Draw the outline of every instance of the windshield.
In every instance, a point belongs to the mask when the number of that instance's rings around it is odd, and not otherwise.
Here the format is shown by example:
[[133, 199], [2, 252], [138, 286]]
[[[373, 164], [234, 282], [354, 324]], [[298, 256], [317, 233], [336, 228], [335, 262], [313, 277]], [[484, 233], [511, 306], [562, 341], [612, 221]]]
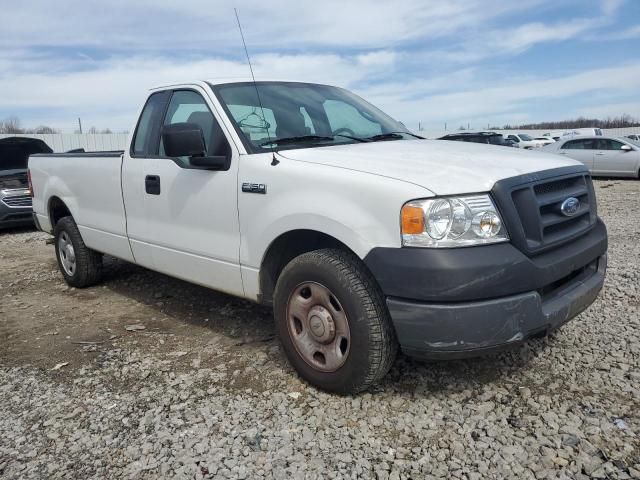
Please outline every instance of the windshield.
[[635, 146], [640, 147], [640, 140], [636, 140], [629, 138], [618, 138], [618, 140], [635, 145]]
[[[404, 126], [351, 92], [337, 87], [313, 84], [284, 82], [248, 82], [211, 86], [214, 91], [241, 138], [249, 153], [269, 152], [274, 146], [279, 149], [304, 148], [379, 140], [397, 140], [415, 138]], [[258, 100], [256, 84], [262, 106]]]
[[526, 134], [519, 134], [520, 139], [524, 141], [530, 141], [534, 139], [530, 136]]

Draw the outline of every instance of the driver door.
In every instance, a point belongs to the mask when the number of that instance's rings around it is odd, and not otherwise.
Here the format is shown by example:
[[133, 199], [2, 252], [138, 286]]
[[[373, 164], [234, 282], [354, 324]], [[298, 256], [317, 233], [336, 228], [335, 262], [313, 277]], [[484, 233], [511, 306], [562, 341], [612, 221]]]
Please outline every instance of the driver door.
[[597, 146], [594, 157], [594, 173], [602, 175], [622, 175], [635, 174], [635, 160], [633, 151], [622, 150], [624, 143], [610, 139], [598, 139]]
[[[123, 189], [128, 220], [128, 232], [132, 250], [137, 262], [155, 270], [202, 285], [237, 295], [243, 295], [239, 261], [240, 240], [237, 207], [237, 183], [238, 153], [226, 137], [214, 113], [215, 109], [209, 102], [206, 93], [195, 88], [170, 91], [165, 108], [146, 151], [126, 159], [123, 171]], [[184, 122], [195, 123], [202, 129], [208, 155], [231, 155], [230, 168], [224, 172], [189, 168], [189, 158], [170, 158], [165, 156], [161, 136], [162, 126]]]

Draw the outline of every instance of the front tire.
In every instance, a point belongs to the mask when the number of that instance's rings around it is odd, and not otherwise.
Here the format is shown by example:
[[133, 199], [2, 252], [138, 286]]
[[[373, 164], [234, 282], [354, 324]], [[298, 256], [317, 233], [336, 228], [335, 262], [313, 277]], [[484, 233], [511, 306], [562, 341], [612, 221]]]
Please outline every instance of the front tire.
[[390, 317], [382, 293], [369, 272], [359, 259], [351, 253], [335, 249], [323, 249], [303, 254], [295, 258], [286, 265], [278, 279], [274, 296], [274, 315], [279, 336], [289, 361], [304, 380], [321, 389], [342, 394], [352, 394], [365, 390], [382, 379], [390, 368], [396, 356], [398, 347]]
[[68, 216], [60, 219], [56, 224], [54, 230], [54, 244], [59, 268], [67, 284], [77, 288], [84, 288], [94, 285], [100, 281], [102, 276], [102, 254], [90, 249], [85, 245], [77, 226], [72, 217]]

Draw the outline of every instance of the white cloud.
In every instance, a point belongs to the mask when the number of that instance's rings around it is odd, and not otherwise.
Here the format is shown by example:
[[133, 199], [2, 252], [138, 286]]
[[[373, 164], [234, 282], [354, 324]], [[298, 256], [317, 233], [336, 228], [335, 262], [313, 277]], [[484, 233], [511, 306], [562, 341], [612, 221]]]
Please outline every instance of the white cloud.
[[[466, 90], [458, 92], [427, 95], [419, 99], [407, 99], [401, 94], [390, 94], [379, 99], [379, 106], [396, 116], [401, 116], [405, 123], [415, 125], [419, 120], [424, 124], [440, 124], [446, 120], [451, 124], [465, 123], [469, 121], [496, 122], [523, 120], [532, 120], [531, 115], [523, 119], [523, 112], [546, 105], [549, 110], [553, 109], [557, 103], [570, 98], [574, 106], [564, 111], [559, 118], [571, 118], [590, 106], [594, 100], [593, 94], [602, 92], [619, 96], [632, 94], [640, 90], [640, 63], [636, 63], [614, 68], [596, 69], [555, 78], [530, 78], [524, 82], [514, 78], [506, 78], [497, 83], [493, 81], [491, 86], [475, 85], [468, 85]], [[603, 103], [603, 98], [595, 98], [600, 108], [612, 102]], [[615, 111], [613, 106], [609, 111]]]
[[624, 4], [625, 0], [601, 0], [602, 2], [602, 10], [606, 15], [610, 15], [614, 13], [619, 10], [620, 7]]
[[608, 34], [605, 38], [607, 40], [623, 40], [632, 39], [640, 37], [640, 25], [636, 25], [621, 31]]
[[[580, 8], [582, 1], [572, 0], [577, 13], [570, 18], [554, 16], [563, 6], [548, 0], [521, 0], [514, 2], [495, 0], [407, 0], [396, 2], [326, 0], [321, 3], [246, 0], [238, 6], [257, 77], [312, 81], [350, 87], [406, 122], [454, 122], [478, 119], [527, 119], [533, 107], [551, 99], [573, 98], [574, 110], [589, 106], [578, 92], [615, 91], [631, 96], [640, 76], [636, 64], [560, 76], [539, 66], [537, 70], [522, 68], [514, 72], [492, 62], [504, 62], [539, 45], [596, 38], [634, 38], [640, 34], [638, 27], [612, 33], [606, 31], [624, 0], [603, 1], [599, 9]], [[0, 116], [19, 115], [27, 125], [46, 123], [72, 130], [77, 116], [100, 128], [129, 129], [136, 110], [150, 87], [175, 81], [221, 77], [245, 77], [249, 74], [233, 12], [233, 4], [225, 0], [191, 0], [185, 3], [168, 0], [112, 0], [98, 4], [81, 0], [66, 0], [63, 5], [47, 0], [29, 0], [3, 10], [0, 34], [0, 89], [3, 93]], [[606, 98], [607, 103], [619, 103], [619, 99]]]
[[490, 40], [490, 47], [497, 48], [503, 48], [512, 52], [517, 52], [522, 51], [536, 44], [553, 41], [560, 41], [574, 38], [580, 34], [602, 24], [602, 20], [598, 19], [576, 19], [568, 22], [564, 21], [552, 24], [545, 24], [540, 22], [532, 23], [528, 23], [510, 30], [503, 31], [493, 36]]
[[[48, 60], [41, 64], [41, 71], [28, 70], [16, 75], [0, 77], [0, 89], [3, 93], [3, 103], [0, 109], [0, 119], [4, 111], [8, 112], [33, 109], [40, 109], [38, 124], [47, 123], [72, 130], [76, 116], [93, 117], [89, 122], [101, 128], [127, 129], [134, 120], [133, 115], [149, 89], [159, 85], [199, 79], [250, 77], [248, 63], [218, 58], [194, 59], [179, 61], [162, 57], [137, 57], [115, 57], [93, 65], [93, 69], [53, 73], [47, 70]], [[364, 78], [370, 78], [394, 68], [395, 54], [389, 50], [350, 56], [333, 54], [301, 55], [263, 54], [253, 57], [254, 69], [257, 79], [281, 79], [318, 82], [350, 86]], [[15, 59], [3, 59], [11, 65]]]
[[[3, 9], [3, 27], [0, 31], [0, 46], [21, 48], [33, 46], [135, 49], [193, 49], [211, 52], [240, 47], [240, 43], [232, 3], [224, 0], [192, 0], [186, 3], [167, 0], [141, 0], [134, 2], [123, 0], [96, 3], [83, 0], [66, 0], [63, 5], [47, 0], [32, 0], [28, 2], [15, 2], [10, 9]], [[541, 0], [522, 0], [515, 2], [488, 0], [408, 0], [400, 2], [383, 2], [368, 0], [327, 0], [311, 5], [306, 1], [274, 0], [267, 2], [248, 0], [238, 5], [248, 43], [255, 49], [324, 47], [355, 48], [386, 48], [412, 40], [443, 37], [468, 29], [478, 29], [491, 20], [538, 4]]]
[[[470, 121], [528, 121], [525, 114], [532, 106], [551, 105], [570, 97], [577, 107], [561, 116], [567, 118], [588, 107], [595, 94], [613, 92], [618, 96], [640, 91], [640, 64], [636, 63], [613, 68], [597, 69], [559, 77], [480, 79], [473, 68], [466, 68], [448, 74], [421, 79], [412, 77], [405, 82], [397, 80], [359, 87], [363, 80], [395, 71], [398, 54], [387, 49], [363, 55], [312, 54], [306, 55], [260, 54], [254, 57], [254, 68], [258, 79], [277, 78], [335, 84], [350, 87], [384, 110], [408, 124], [440, 124], [446, 120], [451, 124]], [[114, 57], [99, 63], [95, 69], [55, 74], [27, 72], [17, 76], [0, 78], [0, 91], [4, 92], [3, 109], [39, 109], [39, 121], [30, 122], [24, 118], [23, 123], [46, 123], [72, 130], [79, 115], [86, 124], [121, 130], [130, 128], [136, 111], [146, 94], [147, 89], [160, 84], [184, 80], [218, 77], [249, 77], [247, 63], [222, 59], [196, 59], [177, 61], [161, 57]]]
[[583, 108], [579, 108], [576, 112], [578, 115], [590, 118], [597, 118], [618, 117], [624, 114], [628, 114], [636, 118], [640, 118], [640, 101], [626, 101], [628, 102], [601, 104], [591, 105]]
[[475, 63], [491, 58], [510, 56], [522, 53], [540, 44], [565, 41], [573, 39], [584, 39], [585, 32], [591, 32], [608, 23], [610, 19], [603, 18], [581, 18], [568, 21], [557, 21], [553, 23], [531, 22], [514, 27], [504, 27], [499, 29], [476, 32], [450, 47], [439, 50], [427, 50], [424, 55], [425, 61], [436, 61], [457, 64]]

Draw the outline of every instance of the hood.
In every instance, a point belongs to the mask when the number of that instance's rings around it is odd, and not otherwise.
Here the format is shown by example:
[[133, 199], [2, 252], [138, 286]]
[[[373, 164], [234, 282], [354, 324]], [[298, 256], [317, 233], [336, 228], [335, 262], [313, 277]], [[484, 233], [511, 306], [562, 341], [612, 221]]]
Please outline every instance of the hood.
[[497, 180], [539, 171], [568, 166], [583, 165], [578, 162], [558, 155], [499, 146], [440, 140], [395, 140], [335, 146], [287, 150], [278, 153], [286, 158], [354, 170], [392, 178], [419, 185], [438, 195], [448, 195], [490, 191]]
[[6, 174], [7, 170], [27, 169], [29, 155], [39, 153], [53, 153], [52, 149], [43, 141], [37, 138], [21, 137], [9, 137], [0, 139], [0, 175]]

